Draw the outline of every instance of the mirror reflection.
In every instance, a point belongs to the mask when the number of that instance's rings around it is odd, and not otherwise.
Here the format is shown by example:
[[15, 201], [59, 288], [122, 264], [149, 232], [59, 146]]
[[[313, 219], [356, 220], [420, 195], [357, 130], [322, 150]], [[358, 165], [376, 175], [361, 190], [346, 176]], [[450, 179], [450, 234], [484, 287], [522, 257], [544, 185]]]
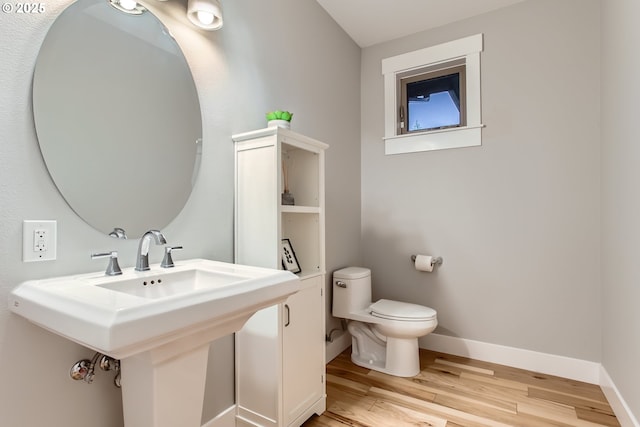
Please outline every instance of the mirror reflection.
[[162, 229], [181, 211], [191, 192], [200, 158], [202, 127], [200, 107], [193, 78], [180, 48], [160, 21], [148, 11], [138, 15], [123, 13], [104, 0], [79, 0], [68, 7], [54, 22], [44, 41], [37, 59], [33, 82], [33, 104], [35, 125], [42, 153], [50, 174], [60, 192], [73, 210], [91, 226], [107, 234], [119, 229], [130, 238], [141, 236], [147, 229]]

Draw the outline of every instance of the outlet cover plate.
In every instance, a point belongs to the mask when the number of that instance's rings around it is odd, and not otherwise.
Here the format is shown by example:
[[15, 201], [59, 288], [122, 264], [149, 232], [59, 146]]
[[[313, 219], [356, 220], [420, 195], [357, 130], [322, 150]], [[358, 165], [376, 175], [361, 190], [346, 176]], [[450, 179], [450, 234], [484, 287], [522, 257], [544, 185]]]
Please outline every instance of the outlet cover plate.
[[23, 220], [23, 262], [51, 261], [56, 259], [57, 253], [57, 220]]

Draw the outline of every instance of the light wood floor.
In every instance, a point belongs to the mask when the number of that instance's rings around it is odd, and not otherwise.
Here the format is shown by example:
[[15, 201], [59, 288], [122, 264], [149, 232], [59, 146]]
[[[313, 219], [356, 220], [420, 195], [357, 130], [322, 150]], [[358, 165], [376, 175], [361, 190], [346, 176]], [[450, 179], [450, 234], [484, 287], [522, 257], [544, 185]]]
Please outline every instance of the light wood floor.
[[600, 388], [595, 385], [445, 354], [421, 350], [421, 372], [413, 378], [399, 378], [356, 366], [350, 360], [350, 348], [327, 365], [327, 410], [321, 417], [313, 416], [302, 427], [345, 427], [401, 427], [408, 426], [467, 427], [554, 427], [578, 426], [583, 427], [620, 426]]

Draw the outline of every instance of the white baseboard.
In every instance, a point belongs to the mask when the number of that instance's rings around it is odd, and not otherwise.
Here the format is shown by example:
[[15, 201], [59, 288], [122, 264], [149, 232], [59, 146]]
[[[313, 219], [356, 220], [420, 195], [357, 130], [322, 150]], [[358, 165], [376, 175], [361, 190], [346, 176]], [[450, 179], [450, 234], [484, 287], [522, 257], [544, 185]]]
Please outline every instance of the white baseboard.
[[594, 384], [600, 384], [600, 367], [599, 363], [511, 347], [437, 334], [430, 334], [419, 339], [419, 346], [426, 349], [514, 367], [550, 375], [558, 376]]
[[235, 415], [236, 409], [236, 405], [234, 404], [219, 414], [214, 418], [203, 425], [202, 427], [235, 427], [236, 425]]
[[616, 416], [622, 427], [640, 427], [640, 424], [631, 411], [626, 402], [622, 397], [606, 370], [602, 365], [600, 371], [600, 385]]
[[326, 362], [328, 363], [336, 357], [351, 345], [352, 341], [351, 336], [347, 331], [341, 331], [340, 335], [336, 336], [333, 340], [333, 342], [326, 342]]

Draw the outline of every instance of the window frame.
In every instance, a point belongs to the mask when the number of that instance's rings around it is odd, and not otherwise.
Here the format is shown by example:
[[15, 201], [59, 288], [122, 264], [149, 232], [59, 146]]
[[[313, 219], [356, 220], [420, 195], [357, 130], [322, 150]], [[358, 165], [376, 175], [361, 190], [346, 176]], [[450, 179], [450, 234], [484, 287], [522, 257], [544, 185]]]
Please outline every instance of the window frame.
[[[395, 154], [475, 146], [481, 145], [481, 129], [484, 125], [481, 122], [480, 73], [480, 53], [483, 49], [483, 33], [388, 58], [382, 59], [382, 72], [384, 80], [385, 118], [385, 154]], [[462, 64], [465, 68], [464, 88], [466, 96], [465, 125], [440, 129], [415, 131], [402, 134], [399, 130], [399, 108], [400, 102], [398, 78], [415, 74], [420, 74], [421, 70], [437, 70], [453, 64]]]
[[[434, 69], [430, 67], [425, 68], [406, 73], [397, 74], [398, 87], [397, 92], [399, 98], [398, 103], [398, 134], [407, 134], [462, 127], [466, 126], [466, 67], [457, 61], [453, 61], [442, 65]], [[407, 97], [407, 91], [409, 83], [410, 84], [434, 79], [455, 74], [459, 74], [459, 97], [458, 101], [459, 107], [459, 124], [447, 126], [414, 130], [409, 130], [409, 103]]]

